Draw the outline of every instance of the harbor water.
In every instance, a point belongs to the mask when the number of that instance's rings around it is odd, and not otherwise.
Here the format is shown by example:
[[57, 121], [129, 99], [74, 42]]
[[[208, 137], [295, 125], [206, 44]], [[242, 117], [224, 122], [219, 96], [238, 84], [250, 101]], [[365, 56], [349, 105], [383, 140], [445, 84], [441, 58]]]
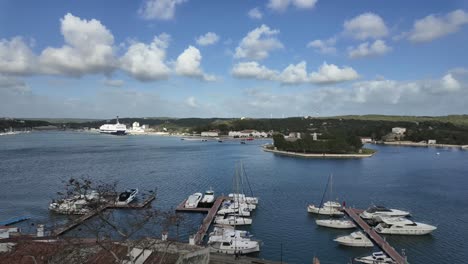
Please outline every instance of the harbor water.
[[[364, 209], [374, 204], [410, 211], [415, 221], [436, 225], [438, 229], [432, 235], [420, 236], [386, 236], [387, 241], [399, 251], [404, 250], [410, 263], [467, 263], [468, 253], [465, 240], [468, 236], [468, 151], [459, 149], [386, 146], [370, 145], [379, 152], [371, 158], [357, 159], [307, 159], [278, 156], [261, 150], [260, 146], [270, 140], [256, 140], [241, 144], [237, 141], [184, 141], [176, 137], [148, 136], [114, 136], [75, 132], [36, 132], [0, 137], [0, 221], [16, 216], [27, 215], [33, 217], [24, 223], [23, 230], [34, 224], [54, 222], [58, 217], [48, 212], [48, 204], [64, 186], [63, 181], [71, 177], [84, 177], [107, 182], [117, 181], [120, 189], [137, 187], [141, 190], [157, 188], [157, 199], [152, 205], [158, 209], [172, 210], [191, 193], [206, 191], [211, 186], [218, 195], [231, 193], [236, 162], [243, 161], [254, 195], [260, 198], [260, 204], [253, 214], [253, 225], [248, 228], [262, 243], [260, 257], [273, 260], [282, 260], [291, 263], [311, 263], [314, 256], [319, 257], [321, 263], [348, 263], [354, 257], [370, 254], [373, 250], [341, 247], [331, 240], [338, 236], [349, 234], [349, 230], [332, 230], [315, 226], [316, 216], [308, 214], [306, 208], [309, 203], [320, 203], [328, 177], [333, 174], [333, 197], [346, 201], [346, 205]], [[186, 214], [178, 235], [181, 240], [188, 241], [188, 235], [195, 233], [204, 216], [203, 214]]]

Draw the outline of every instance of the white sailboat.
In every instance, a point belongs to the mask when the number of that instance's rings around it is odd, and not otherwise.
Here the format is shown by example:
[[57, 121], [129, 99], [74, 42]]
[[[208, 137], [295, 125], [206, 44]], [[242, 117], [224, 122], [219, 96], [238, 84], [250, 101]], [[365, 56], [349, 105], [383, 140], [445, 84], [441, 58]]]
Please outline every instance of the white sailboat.
[[328, 180], [324, 193], [322, 197], [322, 200], [319, 206], [316, 206], [313, 204], [308, 205], [307, 210], [310, 213], [319, 214], [319, 215], [340, 216], [345, 214], [342, 212], [342, 208], [340, 203], [335, 201], [328, 201], [324, 203], [323, 204], [323, 199], [324, 199], [329, 185], [330, 187], [330, 195], [332, 198], [332, 189], [333, 191], [332, 185], [333, 179], [332, 181], [332, 176], [331, 174]]

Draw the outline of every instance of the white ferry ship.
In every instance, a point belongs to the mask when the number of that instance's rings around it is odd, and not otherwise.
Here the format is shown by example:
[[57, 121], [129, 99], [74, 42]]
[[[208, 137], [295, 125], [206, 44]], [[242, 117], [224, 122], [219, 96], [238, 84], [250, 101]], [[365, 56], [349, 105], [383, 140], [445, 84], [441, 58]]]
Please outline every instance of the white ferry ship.
[[105, 124], [100, 127], [100, 133], [116, 135], [124, 135], [127, 133], [126, 129], [126, 125], [122, 124], [119, 123], [118, 115], [116, 119], [116, 124]]

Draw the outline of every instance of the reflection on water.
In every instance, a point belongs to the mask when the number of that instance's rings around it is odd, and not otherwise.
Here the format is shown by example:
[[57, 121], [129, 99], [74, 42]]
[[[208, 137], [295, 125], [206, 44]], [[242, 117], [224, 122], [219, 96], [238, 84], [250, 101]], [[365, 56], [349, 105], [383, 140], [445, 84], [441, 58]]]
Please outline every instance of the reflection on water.
[[[260, 257], [279, 260], [282, 251], [283, 260], [293, 263], [311, 263], [313, 256], [318, 256], [323, 263], [346, 263], [353, 257], [370, 253], [369, 249], [352, 249], [339, 246], [331, 240], [350, 231], [331, 230], [315, 226], [315, 217], [306, 213], [307, 203], [319, 203], [328, 175], [334, 173], [334, 194], [351, 206], [365, 208], [372, 204], [381, 204], [410, 211], [416, 221], [425, 222], [439, 226], [433, 235], [418, 237], [387, 236], [388, 241], [398, 250], [404, 248], [411, 263], [463, 263], [468, 257], [468, 253], [461, 248], [468, 233], [466, 226], [468, 217], [468, 201], [467, 185], [468, 181], [468, 151], [425, 148], [371, 146], [379, 151], [373, 158], [364, 159], [342, 160], [338, 159], [314, 160], [277, 156], [263, 151], [258, 147], [266, 142], [255, 141], [242, 145], [237, 142], [209, 142], [183, 141], [174, 137], [138, 136], [118, 137], [94, 134], [61, 132], [40, 132], [0, 138], [0, 219], [21, 215], [32, 215], [34, 219], [22, 225], [28, 226], [32, 222], [45, 222], [64, 218], [49, 214], [47, 204], [63, 186], [62, 180], [72, 177], [88, 176], [96, 180], [117, 181], [122, 189], [128, 187], [137, 187], [141, 190], [158, 187], [158, 198], [154, 205], [157, 209], [166, 210], [173, 209], [192, 192], [202, 192], [212, 186], [218, 195], [231, 192], [235, 163], [242, 159], [256, 196], [260, 197], [260, 205], [253, 215], [254, 222], [249, 230], [264, 243]], [[180, 238], [186, 240], [190, 234], [194, 233], [203, 218], [201, 214], [187, 214], [179, 232]], [[124, 218], [133, 213], [126, 211], [115, 211], [116, 216]]]

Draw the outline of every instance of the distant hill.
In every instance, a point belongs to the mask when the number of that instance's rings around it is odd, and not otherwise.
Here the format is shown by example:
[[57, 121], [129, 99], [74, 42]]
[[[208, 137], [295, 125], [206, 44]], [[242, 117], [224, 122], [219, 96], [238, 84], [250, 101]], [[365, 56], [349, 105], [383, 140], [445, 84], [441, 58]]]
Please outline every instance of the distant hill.
[[461, 126], [468, 126], [468, 115], [458, 115], [436, 116], [405, 116], [383, 115], [343, 115], [345, 116], [340, 116], [328, 117], [332, 118], [351, 119], [358, 120], [383, 121], [404, 122], [415, 122], [434, 121], [450, 123]]

